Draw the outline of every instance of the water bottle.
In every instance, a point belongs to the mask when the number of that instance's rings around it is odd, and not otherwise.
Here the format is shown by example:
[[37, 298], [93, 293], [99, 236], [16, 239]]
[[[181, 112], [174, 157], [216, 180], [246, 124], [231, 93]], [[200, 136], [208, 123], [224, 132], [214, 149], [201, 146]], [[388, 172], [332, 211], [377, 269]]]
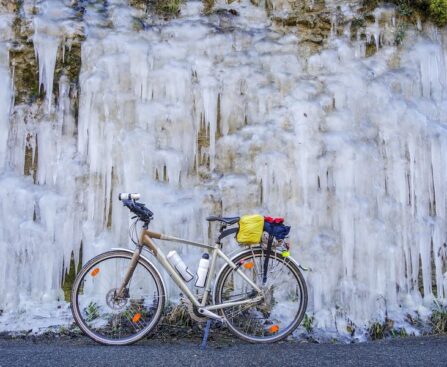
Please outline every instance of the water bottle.
[[198, 287], [202, 288], [205, 286], [205, 282], [207, 277], [209, 266], [209, 254], [205, 253], [202, 256], [201, 260], [200, 260], [197, 272], [197, 280], [195, 285]]
[[180, 257], [177, 252], [173, 250], [168, 253], [167, 258], [171, 265], [175, 267], [178, 272], [183, 278], [186, 282], [188, 282], [193, 279], [193, 275], [189, 270], [187, 266]]

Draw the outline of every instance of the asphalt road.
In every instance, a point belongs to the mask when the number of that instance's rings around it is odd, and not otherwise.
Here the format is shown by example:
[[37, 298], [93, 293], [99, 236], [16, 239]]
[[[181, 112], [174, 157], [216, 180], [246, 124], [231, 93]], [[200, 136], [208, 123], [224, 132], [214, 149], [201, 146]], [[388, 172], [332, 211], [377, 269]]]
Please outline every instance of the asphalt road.
[[235, 340], [215, 340], [210, 342], [206, 350], [202, 351], [199, 347], [199, 340], [189, 340], [185, 339], [166, 342], [148, 339], [127, 347], [110, 347], [98, 345], [84, 337], [73, 338], [61, 337], [62, 338], [10, 339], [0, 339], [0, 367], [19, 366], [95, 366], [210, 366], [257, 366], [261, 367], [294, 366], [439, 366], [447, 366], [447, 337], [412, 337], [357, 344], [316, 344], [305, 342], [282, 342], [271, 345], [254, 345]]

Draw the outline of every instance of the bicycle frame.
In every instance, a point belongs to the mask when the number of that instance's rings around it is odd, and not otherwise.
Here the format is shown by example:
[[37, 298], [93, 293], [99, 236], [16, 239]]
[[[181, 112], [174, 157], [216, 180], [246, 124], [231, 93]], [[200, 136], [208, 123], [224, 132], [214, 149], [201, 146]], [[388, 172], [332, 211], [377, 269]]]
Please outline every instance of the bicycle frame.
[[[139, 245], [134, 252], [129, 268], [119, 289], [117, 295], [121, 296], [135, 269], [143, 247], [148, 248], [160, 264], [168, 273], [179, 288], [198, 309], [203, 315], [214, 318], [221, 318], [211, 311], [244, 304], [254, 303], [262, 300], [263, 296], [261, 295], [262, 291], [251, 279], [247, 277], [235, 263], [227, 256], [222, 252], [220, 243], [216, 243], [214, 246], [171, 236], [151, 231], [144, 228], [140, 232]], [[203, 296], [200, 302], [194, 295], [188, 287], [187, 284], [172, 265], [168, 261], [166, 256], [160, 248], [155, 243], [152, 239], [181, 243], [207, 249], [211, 252], [210, 266]], [[219, 256], [222, 259], [238, 273], [258, 294], [253, 298], [230, 302], [225, 302], [221, 304], [206, 306], [207, 301], [211, 290], [211, 284], [215, 274], [216, 261]]]

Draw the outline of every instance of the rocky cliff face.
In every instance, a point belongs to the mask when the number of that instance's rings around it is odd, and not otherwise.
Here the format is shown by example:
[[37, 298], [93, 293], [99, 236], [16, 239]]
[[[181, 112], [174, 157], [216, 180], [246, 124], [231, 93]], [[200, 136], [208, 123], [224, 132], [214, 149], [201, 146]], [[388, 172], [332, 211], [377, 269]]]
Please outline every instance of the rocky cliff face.
[[[446, 29], [438, 28], [416, 11], [406, 15], [391, 3], [377, 8], [359, 1], [286, 1], [185, 2], [174, 15], [158, 10], [156, 3], [141, 1], [103, 1], [25, 0], [0, 2], [0, 253], [0, 328], [10, 330], [70, 322], [61, 285], [80, 263], [111, 247], [127, 246], [128, 214], [115, 198], [119, 191], [137, 191], [155, 214], [154, 228], [180, 236], [212, 241], [215, 229], [203, 220], [207, 214], [242, 214], [256, 212], [286, 217], [292, 228], [293, 257], [314, 270], [306, 275], [310, 290], [309, 314], [315, 316], [315, 329], [326, 335], [361, 337], [371, 322], [392, 319], [395, 325], [417, 333], [410, 320], [427, 317], [434, 299], [445, 302], [447, 284], [445, 280], [447, 164], [444, 154], [447, 144], [447, 60]], [[194, 270], [201, 254], [186, 247], [181, 254]]]

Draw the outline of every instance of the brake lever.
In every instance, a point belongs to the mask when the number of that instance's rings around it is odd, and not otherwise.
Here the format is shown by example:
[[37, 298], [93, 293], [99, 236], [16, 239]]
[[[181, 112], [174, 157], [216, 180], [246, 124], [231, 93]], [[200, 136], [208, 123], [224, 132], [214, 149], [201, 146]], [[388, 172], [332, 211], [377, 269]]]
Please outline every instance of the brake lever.
[[130, 218], [133, 219], [135, 219], [139, 217], [136, 215]]

